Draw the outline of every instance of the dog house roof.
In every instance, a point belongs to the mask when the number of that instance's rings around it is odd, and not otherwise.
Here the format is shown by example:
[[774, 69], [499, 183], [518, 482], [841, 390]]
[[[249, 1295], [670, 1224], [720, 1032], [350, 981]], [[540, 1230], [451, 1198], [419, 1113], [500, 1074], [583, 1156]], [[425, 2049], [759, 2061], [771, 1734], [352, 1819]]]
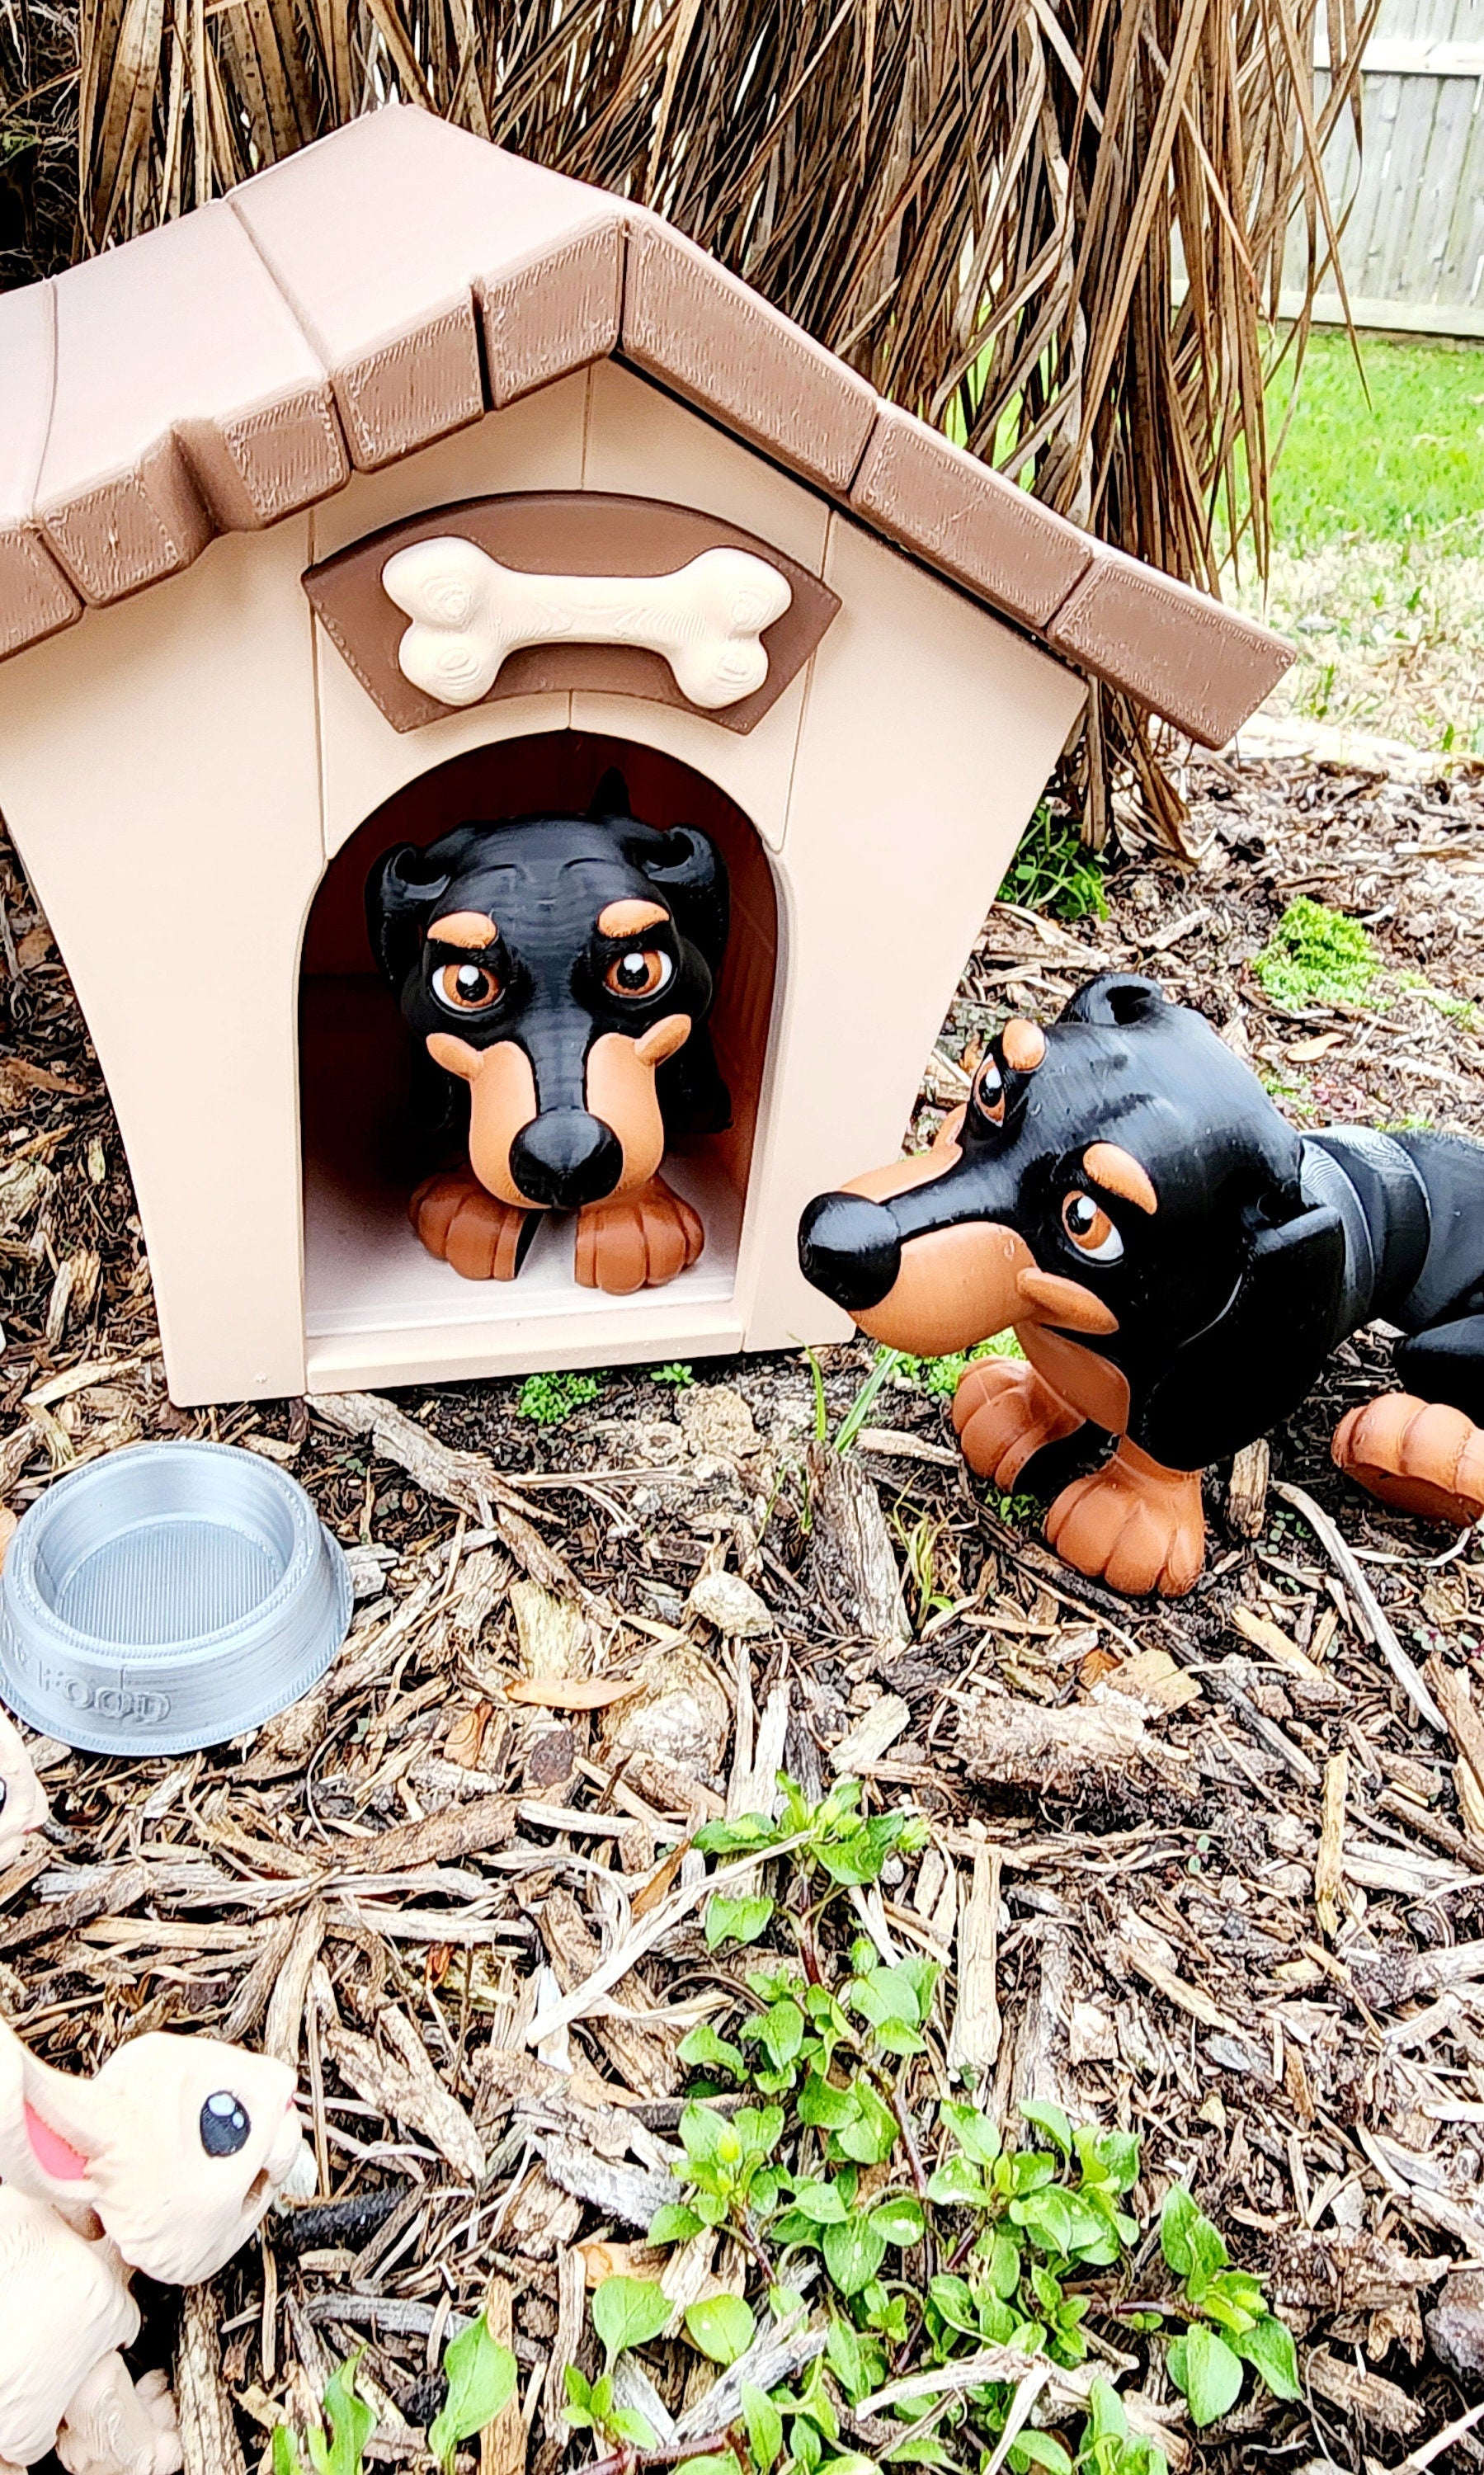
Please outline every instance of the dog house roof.
[[1208, 745], [1223, 744], [1276, 683], [1292, 655], [1280, 639], [1212, 600], [1089, 536], [902, 410], [657, 215], [508, 154], [413, 107], [387, 106], [181, 219], [45, 282], [0, 297], [0, 658], [189, 565], [217, 531], [257, 529], [341, 488], [353, 469], [377, 469], [595, 360], [617, 354], [1077, 667], [1110, 682]]

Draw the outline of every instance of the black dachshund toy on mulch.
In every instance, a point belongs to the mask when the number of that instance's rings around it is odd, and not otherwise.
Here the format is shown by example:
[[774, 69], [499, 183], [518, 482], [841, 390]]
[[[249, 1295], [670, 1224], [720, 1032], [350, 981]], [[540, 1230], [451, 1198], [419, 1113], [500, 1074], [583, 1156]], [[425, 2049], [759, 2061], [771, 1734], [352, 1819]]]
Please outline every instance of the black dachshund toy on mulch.
[[879, 1341], [922, 1356], [961, 1351], [1012, 1327], [1027, 1361], [983, 1359], [966, 1368], [954, 1400], [954, 1418], [969, 1466], [1009, 1489], [1035, 1452], [1089, 1424], [1118, 1439], [1109, 1458], [1058, 1495], [1046, 1523], [1049, 1540], [1069, 1564], [1126, 1592], [1189, 1590], [1204, 1560], [1201, 1469], [1253, 1440], [1297, 1407], [1336, 1344], [1375, 1319], [1400, 1329], [1395, 1362], [1404, 1386], [1348, 1413], [1332, 1438], [1335, 1462], [1391, 1507], [1465, 1526], [1484, 1512], [1484, 1147], [1454, 1137], [1337, 1129], [1301, 1138], [1206, 1021], [1142, 978], [1107, 974], [1083, 986], [1049, 1031], [1010, 1019], [930, 1153], [865, 1175], [811, 1204], [800, 1227], [804, 1274]]
[[580, 1285], [621, 1295], [670, 1281], [703, 1251], [699, 1217], [658, 1173], [669, 1141], [680, 1133], [724, 1127], [730, 1109], [706, 1029], [729, 930], [725, 863], [706, 833], [686, 825], [663, 833], [633, 820], [623, 780], [610, 772], [585, 818], [541, 816], [461, 825], [426, 848], [404, 844], [382, 857], [366, 889], [372, 944], [434, 1077], [423, 1072], [413, 1091], [433, 1138], [451, 1131], [450, 1095], [468, 1085], [468, 1166], [438, 1170], [416, 1189], [409, 1212], [423, 1243], [468, 1279], [514, 1279], [544, 1211], [576, 1211], [574, 1275]]

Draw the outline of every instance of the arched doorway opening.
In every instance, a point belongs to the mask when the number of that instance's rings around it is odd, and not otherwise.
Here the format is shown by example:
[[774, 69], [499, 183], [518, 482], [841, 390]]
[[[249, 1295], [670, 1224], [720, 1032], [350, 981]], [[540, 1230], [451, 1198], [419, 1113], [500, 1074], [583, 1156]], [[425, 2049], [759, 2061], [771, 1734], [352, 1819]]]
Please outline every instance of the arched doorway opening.
[[[595, 1347], [620, 1358], [614, 1314], [644, 1309], [631, 1354], [643, 1357], [669, 1308], [678, 1326], [714, 1314], [733, 1294], [773, 1006], [778, 948], [778, 906], [771, 867], [754, 825], [734, 800], [695, 770], [639, 741], [564, 730], [503, 742], [452, 758], [405, 786], [366, 819], [327, 869], [306, 921], [300, 979], [301, 1111], [304, 1153], [305, 1331], [310, 1359], [348, 1350], [374, 1364], [384, 1347], [387, 1372], [457, 1374], [447, 1356], [460, 1335], [480, 1328], [466, 1373], [520, 1354], [540, 1364], [582, 1361], [586, 1324]], [[578, 1287], [572, 1275], [572, 1222], [560, 1214], [542, 1227], [516, 1281], [469, 1283], [426, 1252], [407, 1222], [406, 1200], [417, 1174], [407, 1122], [409, 1038], [395, 1000], [377, 975], [365, 926], [364, 884], [378, 856], [399, 842], [426, 845], [463, 821], [585, 811], [603, 773], [616, 765], [625, 777], [635, 816], [660, 828], [690, 821], [711, 833], [728, 864], [733, 919], [711, 1028], [719, 1066], [733, 1098], [729, 1128], [693, 1139], [667, 1153], [665, 1176], [700, 1212], [708, 1241], [699, 1262], [666, 1287], [622, 1300]]]

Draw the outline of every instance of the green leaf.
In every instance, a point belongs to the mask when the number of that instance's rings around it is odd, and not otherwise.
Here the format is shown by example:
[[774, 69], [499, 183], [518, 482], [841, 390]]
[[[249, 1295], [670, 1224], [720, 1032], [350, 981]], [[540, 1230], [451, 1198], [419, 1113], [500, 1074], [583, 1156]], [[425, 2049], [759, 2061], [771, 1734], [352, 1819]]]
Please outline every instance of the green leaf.
[[680, 2139], [692, 2166], [716, 2166], [722, 2157], [724, 2141], [729, 2128], [725, 2116], [692, 2099], [683, 2109], [679, 2124]]
[[1191, 2229], [1200, 2213], [1189, 2191], [1176, 2184], [1167, 2192], [1161, 2212], [1159, 2226], [1160, 2248], [1165, 2262], [1178, 2277], [1183, 2278], [1189, 2274], [1195, 2261], [1191, 2243]]
[[902, 2249], [911, 2248], [922, 2241], [926, 2229], [922, 2208], [914, 2197], [897, 2193], [877, 2205], [871, 2212], [870, 2223], [888, 2243]]
[[576, 2365], [569, 2363], [564, 2371], [564, 2388], [569, 2409], [576, 2412], [586, 2419], [590, 2414], [593, 2397], [592, 2385]]
[[769, 2475], [781, 2452], [783, 2439], [783, 2421], [778, 2409], [763, 2389], [753, 2383], [744, 2382], [742, 2386], [742, 2407], [748, 2441], [748, 2452], [755, 2475]]
[[663, 2204], [650, 2221], [647, 2240], [656, 2245], [684, 2241], [701, 2230], [703, 2221], [693, 2209], [681, 2204]]
[[839, 2380], [847, 2399], [852, 2405], [866, 2392], [870, 2385], [862, 2340], [856, 2329], [842, 2317], [836, 2316], [831, 2319], [827, 2333], [825, 2351], [826, 2360]]
[[676, 2475], [741, 2475], [739, 2463], [734, 2452], [729, 2449], [723, 2452], [707, 2454], [685, 2460], [676, 2471]]
[[641, 2449], [651, 2450], [657, 2446], [656, 2437], [651, 2426], [638, 2410], [630, 2408], [618, 2408], [610, 2411], [605, 2420], [605, 2433], [629, 2441]]
[[1047, 2470], [1047, 2475], [1073, 2475], [1073, 2462], [1064, 2448], [1049, 2434], [1026, 2427], [1011, 2444], [1008, 2454], [1010, 2466], [1020, 2475], [1029, 2467], [1034, 2466]]
[[286, 2426], [280, 2425], [275, 2428], [272, 2438], [272, 2462], [273, 2475], [303, 2475], [303, 2464], [295, 2439]]
[[325, 2414], [331, 2432], [328, 2448], [319, 2433], [307, 2434], [311, 2457], [322, 2475], [362, 2475], [364, 2447], [376, 2426], [376, 2413], [356, 2395], [354, 2384], [359, 2356], [355, 2354], [339, 2366], [328, 2382], [324, 2399]]
[[947, 2126], [964, 2153], [982, 2167], [992, 2167], [1000, 2156], [1002, 2144], [998, 2131], [987, 2117], [967, 2103], [946, 2101], [939, 2107], [939, 2119]]
[[988, 2199], [982, 2174], [967, 2157], [956, 2155], [948, 2158], [930, 2177], [927, 2195], [937, 2205], [985, 2207]]
[[705, 1825], [693, 1834], [693, 1845], [704, 1853], [718, 1855], [743, 1851], [768, 1844], [781, 1835], [779, 1826], [768, 1816], [756, 1812], [729, 1821], [718, 1821]]
[[1269, 2390], [1280, 2399], [1297, 2402], [1302, 2396], [1294, 2338], [1287, 2326], [1276, 2316], [1268, 2315], [1258, 2320], [1254, 2328], [1236, 2340], [1236, 2352], [1255, 2368]]
[[760, 1895], [734, 1898], [716, 1893], [708, 1901], [704, 1924], [705, 1938], [708, 1949], [714, 1949], [726, 1941], [747, 1944], [757, 1940], [766, 1929], [772, 1916], [774, 1903], [767, 1896]]
[[1002, 2300], [1008, 2300], [1014, 2295], [1020, 2273], [1022, 2250], [1014, 2233], [1000, 2228], [993, 2236], [987, 2251], [989, 2283], [992, 2292]]
[[841, 2152], [859, 2165], [877, 2165], [888, 2159], [900, 2134], [896, 2119], [872, 2088], [859, 2081], [853, 2088], [854, 2115], [835, 2135]]
[[458, 2443], [483, 2431], [509, 2402], [517, 2388], [517, 2362], [512, 2350], [495, 2340], [482, 2312], [474, 2324], [447, 2346], [442, 2366], [449, 2386], [446, 2402], [427, 2431], [428, 2447], [449, 2475]]
[[611, 2363], [620, 2352], [641, 2346], [661, 2334], [671, 2317], [673, 2306], [657, 2282], [612, 2275], [596, 2288], [592, 2309], [594, 2326]]
[[874, 2219], [857, 2217], [824, 2228], [822, 2245], [826, 2266], [837, 2287], [846, 2297], [856, 2294], [881, 2270], [888, 2243], [884, 2235], [878, 2231]]
[[739, 2296], [725, 2291], [690, 2305], [684, 2313], [685, 2324], [693, 2343], [704, 2355], [724, 2367], [731, 2365], [746, 2351], [756, 2333], [753, 2314], [743, 2299]]
[[702, 2022], [681, 2041], [678, 2049], [679, 2059], [693, 2067], [720, 2069], [739, 2078], [745, 2076], [745, 2059], [738, 2046], [721, 2038], [710, 2023]]
[[774, 2002], [753, 2022], [748, 2022], [743, 2033], [763, 2045], [776, 2068], [783, 2069], [793, 2061], [803, 2041], [805, 2022], [803, 2011], [791, 1998], [786, 1997]]
[[839, 2088], [818, 2073], [812, 2071], [806, 2079], [798, 2099], [797, 2109], [800, 2120], [808, 2126], [837, 2131], [854, 2120], [856, 2112], [856, 2095], [853, 2088]]
[[792, 2207], [815, 2224], [822, 2225], [844, 2222], [848, 2213], [844, 2198], [834, 2182], [822, 2180], [810, 2180], [797, 2184], [792, 2196]]
[[[1185, 2395], [1192, 2418], [1198, 2429], [1205, 2428], [1229, 2411], [1240, 2393], [1243, 2375], [1242, 2362], [1225, 2340], [1202, 2322], [1192, 2325], [1184, 2340], [1172, 2345], [1167, 2362], [1173, 2378]], [[1178, 2350], [1180, 2358], [1179, 2370], [1175, 2367]]]
[[1048, 2101], [1031, 2099], [1020, 2101], [1019, 2112], [1027, 2121], [1046, 2134], [1065, 2157], [1071, 2157], [1073, 2144], [1072, 2127], [1065, 2114], [1059, 2107]]
[[1031, 2193], [1026, 2196], [1011, 2203], [1010, 2216], [1012, 2222], [1024, 2226], [1034, 2241], [1048, 2251], [1068, 2258], [1074, 2245], [1075, 2222], [1070, 2195], [1054, 2185]]

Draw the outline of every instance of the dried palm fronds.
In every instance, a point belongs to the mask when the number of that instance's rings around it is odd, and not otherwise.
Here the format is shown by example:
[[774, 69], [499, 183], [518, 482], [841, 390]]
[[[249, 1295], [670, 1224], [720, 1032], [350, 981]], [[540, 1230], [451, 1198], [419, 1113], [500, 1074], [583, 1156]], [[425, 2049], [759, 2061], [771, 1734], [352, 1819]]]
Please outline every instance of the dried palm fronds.
[[[94, 251], [178, 213], [396, 92], [533, 158], [657, 207], [869, 378], [1078, 521], [1179, 576], [1216, 585], [1219, 510], [1235, 506], [1259, 570], [1266, 565], [1269, 448], [1263, 399], [1285, 237], [1296, 218], [1307, 234], [1310, 292], [1333, 259], [1335, 233], [1322, 170], [1326, 135], [1355, 104], [1360, 55], [1379, 0], [861, 0], [783, 9], [767, 0], [80, 0], [73, 78], [62, 61], [71, 23], [40, 0], [0, 0], [0, 155], [30, 163], [31, 247], [43, 264], [59, 255], [48, 168], [75, 137], [78, 245]], [[1105, 814], [1109, 765], [1131, 759], [1167, 839], [1178, 836], [1178, 806], [1130, 712], [1109, 697], [1094, 712], [1083, 766], [1094, 817]], [[1325, 101], [1316, 102], [1312, 62], [1322, 21], [1332, 67]]]

